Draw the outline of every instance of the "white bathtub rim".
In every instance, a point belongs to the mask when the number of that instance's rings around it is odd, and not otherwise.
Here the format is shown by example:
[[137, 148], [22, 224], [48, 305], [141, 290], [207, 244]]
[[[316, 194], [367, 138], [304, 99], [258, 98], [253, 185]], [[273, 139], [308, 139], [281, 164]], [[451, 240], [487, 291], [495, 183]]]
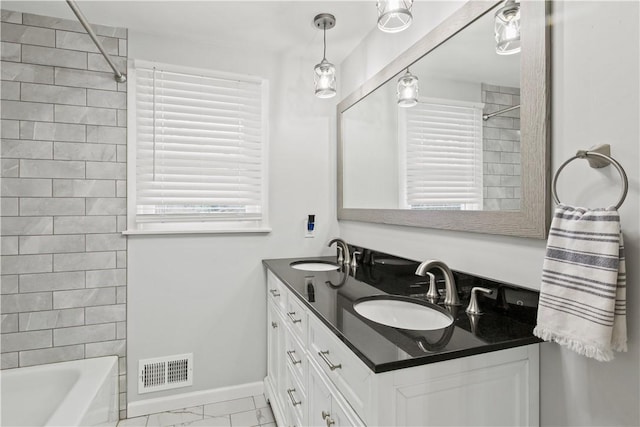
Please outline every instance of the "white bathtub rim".
[[[87, 409], [93, 401], [100, 389], [94, 384], [104, 384], [108, 376], [115, 370], [117, 376], [118, 362], [118, 356], [105, 356], [103, 357], [91, 358], [59, 363], [54, 365], [67, 365], [84, 371], [90, 370], [93, 375], [81, 375], [79, 380], [70, 392], [61, 403], [59, 407], [52, 415], [47, 422], [46, 426], [80, 425]], [[81, 404], [85, 411], [69, 411], [69, 408], [78, 408]], [[97, 371], [100, 375], [95, 377]]]
[[263, 394], [264, 390], [264, 385], [262, 381], [231, 386], [198, 391], [136, 401], [128, 403], [127, 408], [127, 416], [130, 418], [190, 407], [236, 399]]

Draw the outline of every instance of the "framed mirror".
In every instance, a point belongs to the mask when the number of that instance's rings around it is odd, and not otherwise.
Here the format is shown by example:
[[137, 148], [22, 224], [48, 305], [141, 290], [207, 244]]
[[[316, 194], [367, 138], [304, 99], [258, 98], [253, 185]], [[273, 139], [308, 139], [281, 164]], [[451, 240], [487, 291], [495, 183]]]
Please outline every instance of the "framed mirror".
[[[519, 1], [521, 51], [511, 55], [497, 54], [495, 37], [496, 13], [506, 5], [504, 1], [470, 1], [345, 99], [338, 106], [338, 219], [536, 238], [545, 238], [550, 220], [550, 149], [550, 59], [548, 17], [550, 2]], [[413, 91], [417, 81], [417, 95]]]

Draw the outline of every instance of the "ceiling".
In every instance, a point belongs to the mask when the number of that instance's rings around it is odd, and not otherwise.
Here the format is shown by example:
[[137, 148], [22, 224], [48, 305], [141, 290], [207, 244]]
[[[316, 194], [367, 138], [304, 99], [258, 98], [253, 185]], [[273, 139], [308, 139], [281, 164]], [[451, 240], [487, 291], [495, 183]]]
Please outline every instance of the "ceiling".
[[[155, 35], [172, 36], [199, 42], [244, 46], [248, 44], [273, 52], [285, 52], [305, 55], [322, 56], [322, 31], [317, 30], [312, 23], [314, 16], [319, 13], [327, 12], [336, 15], [336, 27], [327, 32], [327, 58], [336, 63], [341, 62], [376, 25], [377, 14], [375, 1], [246, 1], [242, 0], [226, 1], [80, 1], [76, 2], [90, 23], [128, 28], [132, 31]], [[2, 8], [12, 10], [76, 20], [65, 0], [49, 1], [2, 1]]]

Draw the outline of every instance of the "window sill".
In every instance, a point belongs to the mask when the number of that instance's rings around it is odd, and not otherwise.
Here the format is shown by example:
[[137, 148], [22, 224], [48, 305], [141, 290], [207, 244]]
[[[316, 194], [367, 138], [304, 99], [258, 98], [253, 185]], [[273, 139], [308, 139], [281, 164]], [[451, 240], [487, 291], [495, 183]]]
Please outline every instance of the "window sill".
[[130, 236], [141, 235], [174, 235], [197, 234], [268, 234], [273, 230], [268, 227], [261, 227], [263, 228], [245, 229], [232, 229], [210, 230], [205, 229], [197, 230], [198, 229], [190, 230], [126, 230], [121, 233], [124, 235]]

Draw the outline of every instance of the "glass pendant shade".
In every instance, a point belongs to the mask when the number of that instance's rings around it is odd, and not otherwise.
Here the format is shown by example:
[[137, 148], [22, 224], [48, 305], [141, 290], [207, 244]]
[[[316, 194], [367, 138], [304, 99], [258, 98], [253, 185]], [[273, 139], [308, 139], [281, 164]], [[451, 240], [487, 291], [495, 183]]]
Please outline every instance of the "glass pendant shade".
[[498, 10], [495, 16], [495, 29], [496, 53], [502, 55], [509, 55], [521, 52], [520, 33], [520, 6], [513, 0], [507, 0], [504, 6]]
[[411, 11], [413, 0], [380, 0], [377, 2], [378, 16], [378, 28], [384, 32], [393, 33], [399, 32], [409, 27], [412, 20], [412, 15]]
[[416, 105], [418, 101], [419, 86], [418, 85], [418, 78], [412, 74], [407, 70], [405, 74], [398, 80], [397, 87], [397, 102], [399, 107], [411, 107]]
[[336, 95], [336, 73], [334, 65], [330, 63], [324, 57], [321, 62], [314, 67], [314, 71], [315, 95], [320, 98], [330, 98]]

